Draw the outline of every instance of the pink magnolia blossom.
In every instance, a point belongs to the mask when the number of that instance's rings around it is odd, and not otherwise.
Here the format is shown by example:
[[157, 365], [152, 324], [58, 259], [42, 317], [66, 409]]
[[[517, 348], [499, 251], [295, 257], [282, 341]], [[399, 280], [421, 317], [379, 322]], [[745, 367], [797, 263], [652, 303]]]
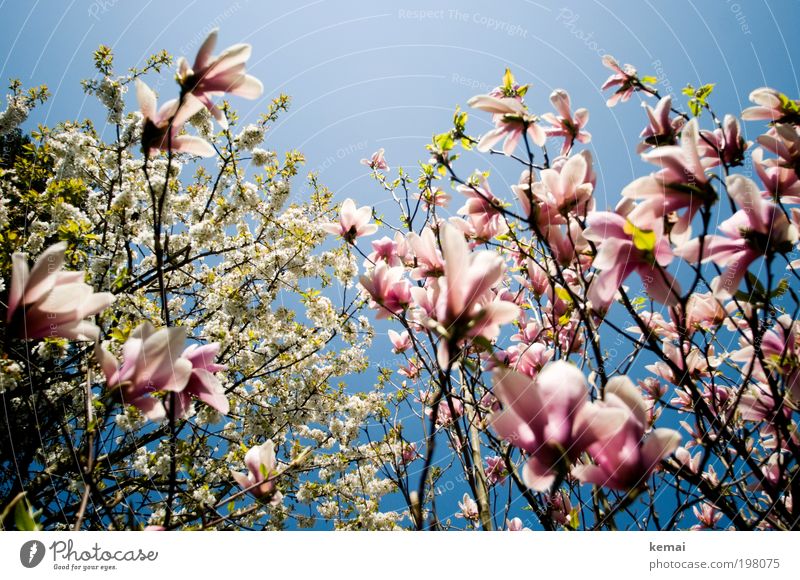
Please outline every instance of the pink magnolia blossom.
[[412, 442], [409, 443], [403, 442], [401, 446], [400, 461], [404, 464], [410, 463], [420, 457], [416, 444]]
[[695, 117], [682, 128], [680, 146], [670, 145], [658, 147], [642, 155], [643, 160], [662, 166], [661, 170], [653, 174], [636, 179], [622, 190], [622, 197], [639, 202], [628, 215], [631, 222], [643, 229], [653, 229], [655, 223], [670, 213], [686, 209], [672, 228], [670, 234], [675, 241], [682, 241], [689, 236], [691, 222], [696, 214], [705, 203], [716, 198], [705, 172], [706, 168], [714, 163], [711, 159], [701, 157], [697, 121]]
[[122, 364], [118, 362], [115, 357], [98, 343], [95, 347], [95, 354], [103, 371], [109, 389], [116, 390], [124, 405], [134, 405], [150, 420], [159, 420], [165, 417], [166, 409], [161, 399], [151, 395], [158, 392], [179, 393], [185, 389], [194, 370], [192, 361], [181, 355], [185, 340], [185, 329], [178, 327], [163, 328], [156, 331], [149, 322], [144, 322], [131, 332], [122, 349]]
[[[787, 314], [783, 314], [776, 319], [774, 326], [765, 332], [760, 340], [760, 347], [764, 360], [763, 366], [756, 353], [750, 328], [741, 330], [744, 336], [740, 339], [741, 348], [731, 353], [730, 359], [744, 364], [742, 375], [751, 375], [766, 386], [768, 382], [770, 372], [783, 379], [788, 396], [794, 404], [800, 406], [800, 324]], [[748, 420], [759, 420], [768, 417], [777, 407], [768, 386], [764, 388], [757, 388], [742, 396], [740, 408], [742, 408], [744, 418]]]
[[538, 118], [529, 114], [521, 101], [515, 98], [507, 97], [496, 97], [488, 95], [480, 95], [472, 98], [468, 101], [469, 106], [484, 111], [492, 113], [495, 128], [483, 135], [479, 141], [477, 148], [479, 152], [487, 152], [500, 140], [505, 139], [503, 146], [503, 152], [507, 155], [512, 155], [522, 136], [527, 134], [537, 146], [543, 146], [548, 136], [538, 122]]
[[621, 102], [628, 101], [635, 91], [639, 83], [636, 69], [628, 63], [622, 67], [619, 64], [611, 55], [605, 55], [602, 60], [603, 65], [615, 72], [605, 82], [601, 87], [601, 90], [606, 90], [617, 86], [615, 93], [607, 100], [607, 106], [612, 107]]
[[485, 176], [481, 175], [477, 183], [457, 186], [457, 190], [467, 198], [465, 204], [458, 210], [458, 214], [467, 216], [477, 230], [491, 230], [491, 238], [508, 232], [508, 227], [500, 210], [502, 203], [492, 192]]
[[571, 502], [569, 498], [569, 494], [561, 490], [559, 490], [548, 497], [548, 502], [550, 506], [551, 516], [554, 521], [564, 526], [568, 524], [573, 510]]
[[461, 501], [457, 503], [462, 512], [454, 514], [456, 518], [461, 518], [473, 521], [477, 521], [479, 517], [479, 510], [477, 502], [471, 498], [465, 493]]
[[12, 271], [6, 318], [10, 334], [22, 338], [36, 338], [61, 337], [73, 340], [98, 340], [99, 327], [85, 319], [102, 311], [114, 302], [114, 296], [108, 292], [96, 293], [84, 281], [85, 273], [81, 271], [72, 272], [64, 271], [66, 244], [62, 242], [51, 246], [42, 253], [31, 270], [28, 265], [26, 255], [19, 252], [12, 254]]
[[443, 337], [439, 342], [438, 356], [440, 364], [446, 368], [450, 363], [450, 345], [466, 338], [477, 337], [492, 340], [498, 336], [501, 324], [514, 320], [519, 312], [519, 306], [498, 298], [492, 291], [502, 280], [505, 268], [502, 257], [491, 250], [471, 253], [463, 236], [457, 229], [445, 223], [440, 227], [440, 236], [444, 261], [444, 276], [431, 281], [431, 296], [424, 288], [416, 287], [411, 288], [415, 303], [422, 306], [427, 301], [431, 302], [434, 321], [430, 321], [435, 331]]
[[765, 198], [792, 204], [800, 204], [800, 180], [797, 173], [793, 168], [785, 167], [773, 162], [763, 160], [763, 149], [759, 148], [752, 152], [753, 164], [764, 188], [763, 194]]
[[746, 109], [742, 112], [742, 119], [749, 120], [766, 120], [774, 122], [781, 122], [785, 120], [796, 119], [800, 105], [800, 101], [792, 100], [774, 89], [766, 87], [762, 87], [752, 91], [749, 96], [750, 101], [757, 105]]
[[624, 413], [625, 418], [621, 427], [609, 436], [598, 439], [589, 446], [588, 451], [595, 464], [586, 463], [574, 467], [572, 473], [579, 481], [622, 491], [641, 487], [662, 459], [666, 458], [678, 447], [681, 438], [677, 430], [661, 428], [653, 430], [645, 436], [647, 422], [647, 406], [639, 391], [626, 376], [618, 376], [609, 380], [605, 389], [605, 398], [602, 404], [606, 409], [614, 409]]
[[496, 456], [489, 457], [486, 457], [486, 467], [485, 471], [488, 482], [491, 484], [503, 483], [505, 480], [508, 472], [506, 464], [502, 457]]
[[384, 235], [381, 239], [371, 242], [374, 251], [369, 255], [365, 265], [382, 261], [391, 267], [402, 266], [403, 262], [401, 257], [398, 252], [398, 246], [396, 241]]
[[333, 235], [340, 235], [349, 243], [354, 243], [356, 238], [374, 234], [378, 229], [378, 225], [369, 223], [372, 217], [372, 209], [368, 206], [364, 206], [356, 208], [355, 203], [352, 199], [348, 198], [342, 204], [340, 211], [340, 218], [338, 222], [322, 224], [322, 229], [327, 232]]
[[659, 220], [654, 225], [656, 230], [650, 231], [640, 230], [624, 217], [613, 212], [592, 212], [587, 219], [588, 228], [584, 231], [584, 237], [596, 243], [599, 249], [592, 265], [600, 272], [590, 286], [588, 296], [595, 309], [602, 310], [607, 309], [624, 280], [633, 272], [639, 273], [646, 291], [652, 298], [669, 306], [677, 305], [681, 290], [677, 282], [671, 274], [664, 269], [672, 261], [673, 253], [668, 242], [661, 234]]
[[766, 133], [757, 138], [758, 143], [767, 150], [775, 154], [780, 158], [777, 161], [779, 165], [797, 170], [800, 165], [800, 135], [796, 126], [788, 124], [776, 124]]
[[[684, 343], [683, 350], [671, 341], [665, 340], [662, 345], [662, 352], [683, 374], [687, 374], [694, 379], [699, 379], [707, 377], [711, 371], [719, 365], [721, 361], [714, 353], [713, 345], [709, 347], [708, 351], [704, 352], [688, 343]], [[677, 385], [682, 383], [682, 376], [675, 376], [670, 366], [665, 361], [659, 361], [644, 367], [664, 379]]]
[[518, 531], [530, 531], [530, 528], [524, 527], [524, 523], [518, 516], [510, 520], [506, 520], [506, 530], [515, 532]]
[[210, 111], [222, 128], [227, 128], [227, 121], [223, 112], [211, 101], [211, 97], [220, 96], [226, 93], [250, 99], [257, 99], [263, 92], [263, 85], [258, 79], [245, 73], [245, 63], [251, 55], [251, 46], [247, 44], [238, 44], [231, 46], [214, 58], [212, 54], [217, 42], [218, 30], [213, 29], [199, 49], [191, 69], [185, 58], [181, 57], [178, 62], [178, 79], [185, 97], [191, 95]]
[[219, 342], [204, 345], [192, 344], [184, 350], [181, 356], [192, 364], [192, 370], [185, 388], [176, 395], [176, 416], [181, 417], [186, 416], [191, 406], [192, 399], [195, 398], [215, 409], [223, 415], [227, 415], [230, 410], [230, 406], [221, 383], [216, 373], [225, 370], [226, 366], [215, 362], [220, 350]]
[[421, 280], [425, 278], [441, 276], [444, 272], [444, 261], [440, 250], [438, 249], [436, 237], [433, 231], [430, 227], [425, 227], [419, 235], [414, 232], [410, 232], [406, 237], [408, 244], [412, 250], [416, 259], [416, 266], [411, 272], [411, 278], [415, 280]]
[[593, 207], [593, 185], [586, 181], [587, 175], [587, 159], [581, 155], [573, 155], [558, 169], [545, 169], [540, 172], [541, 181], [534, 184], [532, 190], [534, 198], [540, 205], [540, 216], [537, 221], [543, 226], [550, 226], [565, 222], [565, 217], [571, 215], [585, 216], [586, 212]]
[[398, 354], [407, 351], [412, 345], [411, 338], [407, 330], [399, 333], [391, 329], [387, 331], [389, 338], [393, 346], [393, 352], [398, 353]]
[[702, 457], [702, 453], [698, 453], [693, 456], [690, 451], [683, 447], [679, 447], [674, 451], [675, 458], [681, 466], [689, 471], [693, 474], [699, 474]]
[[[436, 425], [440, 427], [445, 427], [451, 425], [454, 420], [463, 416], [464, 410], [464, 406], [460, 399], [451, 396], [450, 403], [443, 398], [439, 403], [436, 418]], [[433, 407], [427, 406], [424, 411], [426, 417], [431, 418], [433, 415]], [[452, 411], [451, 409], [452, 402]]]
[[142, 80], [136, 79], [137, 98], [144, 121], [142, 133], [142, 151], [148, 156], [152, 155], [160, 150], [191, 154], [203, 157], [209, 157], [215, 154], [214, 148], [207, 142], [199, 137], [180, 134], [183, 126], [189, 118], [202, 109], [202, 103], [197, 99], [191, 98], [185, 100], [182, 104], [176, 99], [170, 100], [160, 108], [157, 107], [156, 95]]
[[550, 99], [558, 114], [546, 113], [542, 115], [542, 119], [550, 123], [552, 127], [546, 129], [546, 134], [550, 137], [563, 137], [564, 141], [561, 151], [561, 155], [566, 155], [571, 149], [575, 141], [584, 144], [591, 141], [591, 134], [584, 129], [589, 119], [589, 111], [583, 107], [578, 109], [572, 114], [569, 94], [560, 88], [551, 93]]
[[718, 226], [723, 235], [710, 235], [705, 238], [700, 256], [700, 239], [694, 239], [676, 249], [675, 254], [690, 262], [711, 261], [726, 269], [712, 284], [712, 289], [716, 294], [731, 295], [735, 293], [750, 264], [757, 259], [768, 254], [789, 252], [798, 239], [798, 230], [776, 205], [764, 199], [753, 181], [740, 175], [730, 175], [727, 180], [728, 193], [741, 209]]
[[563, 361], [549, 363], [534, 380], [513, 370], [503, 369], [495, 371], [493, 392], [503, 404], [503, 410], [491, 414], [489, 422], [499, 436], [530, 455], [523, 471], [523, 479], [527, 486], [537, 491], [545, 491], [556, 481], [557, 474], [564, 474], [569, 464], [575, 461], [582, 453], [599, 440], [605, 440], [620, 428], [625, 416], [621, 410], [588, 402], [588, 390], [584, 376], [575, 366]]
[[723, 514], [719, 511], [717, 507], [707, 502], [703, 502], [700, 507], [696, 506], [693, 506], [692, 510], [699, 523], [691, 527], [692, 530], [697, 530], [714, 529], [721, 518]]
[[650, 107], [647, 103], [642, 103], [648, 118], [648, 125], [640, 134], [644, 141], [637, 146], [637, 152], [641, 153], [652, 147], [658, 147], [668, 145], [675, 145], [677, 141], [677, 136], [686, 121], [682, 116], [671, 117], [672, 96], [664, 96], [657, 104], [655, 108]]
[[451, 196], [441, 188], [437, 187], [428, 188], [412, 196], [416, 199], [419, 199], [422, 204], [424, 209], [428, 209], [432, 207], [446, 207], [451, 200]]
[[276, 487], [276, 480], [280, 473], [277, 467], [277, 462], [273, 443], [270, 439], [261, 445], [250, 448], [245, 455], [244, 462], [248, 470], [246, 474], [231, 470], [231, 475], [240, 487], [257, 498], [266, 498], [272, 506], [279, 505], [282, 501], [283, 497]]
[[421, 368], [420, 367], [419, 361], [412, 358], [405, 367], [401, 367], [398, 369], [398, 373], [412, 380], [416, 380], [420, 375]]
[[412, 300], [410, 283], [403, 276], [405, 269], [401, 266], [389, 268], [385, 262], [379, 262], [372, 270], [360, 277], [361, 285], [371, 297], [371, 307], [377, 310], [376, 317], [381, 318], [387, 318], [392, 314], [399, 314], [411, 304]]
[[370, 159], [362, 159], [360, 163], [369, 167], [374, 170], [381, 170], [388, 171], [389, 167], [385, 160], [384, 155], [384, 148], [381, 148], [373, 154]]
[[685, 323], [688, 334], [698, 330], [708, 330], [720, 325], [724, 320], [726, 315], [717, 297], [710, 292], [706, 293], [693, 293], [689, 298], [687, 302]]
[[724, 163], [729, 166], [737, 166], [743, 163], [745, 151], [751, 146], [753, 142], [746, 141], [742, 135], [738, 119], [732, 115], [726, 114], [722, 123], [722, 128], [718, 128], [713, 131], [700, 131], [701, 139], [699, 143], [702, 156], [711, 160], [714, 165]]

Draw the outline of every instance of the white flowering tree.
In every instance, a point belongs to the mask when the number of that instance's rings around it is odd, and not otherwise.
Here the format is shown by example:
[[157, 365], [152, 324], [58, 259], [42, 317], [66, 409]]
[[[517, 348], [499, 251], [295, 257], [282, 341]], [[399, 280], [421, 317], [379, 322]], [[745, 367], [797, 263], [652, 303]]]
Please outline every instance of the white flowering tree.
[[282, 155], [268, 149], [268, 128], [289, 105], [287, 96], [276, 97], [256, 122], [243, 126], [223, 96], [254, 99], [262, 94], [262, 84], [244, 71], [251, 47], [239, 43], [215, 55], [216, 31], [208, 37], [192, 64], [180, 58], [173, 99], [159, 107], [146, 79], [170, 75], [171, 56], [162, 51], [140, 68], [117, 74], [110, 49], [101, 46], [95, 53], [96, 77], [83, 83], [86, 93], [96, 96], [107, 110], [107, 119], [67, 121], [26, 134], [18, 128], [34, 105], [48, 97], [45, 87], [26, 92], [15, 82], [0, 121], [0, 245], [0, 278], [4, 317], [0, 334], [0, 508], [5, 529], [162, 529], [269, 528], [317, 525], [334, 504], [349, 514], [342, 526], [392, 528], [398, 516], [378, 513], [379, 501], [393, 486], [376, 475], [373, 448], [359, 443], [360, 428], [383, 409], [382, 393], [349, 395], [336, 381], [366, 368], [372, 328], [354, 305], [353, 279], [357, 266], [348, 246], [322, 245], [332, 195], [311, 176], [300, 192], [292, 194], [290, 184], [301, 170], [303, 156], [295, 150]]

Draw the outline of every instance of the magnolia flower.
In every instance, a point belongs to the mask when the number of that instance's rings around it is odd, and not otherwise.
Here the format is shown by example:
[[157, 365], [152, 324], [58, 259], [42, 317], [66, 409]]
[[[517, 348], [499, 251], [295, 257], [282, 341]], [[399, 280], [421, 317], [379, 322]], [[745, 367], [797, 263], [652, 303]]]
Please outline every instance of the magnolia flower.
[[410, 283], [403, 276], [405, 269], [401, 266], [389, 268], [386, 263], [381, 261], [369, 272], [360, 277], [361, 285], [371, 297], [370, 307], [376, 309], [378, 318], [388, 318], [390, 314], [399, 314], [412, 302], [411, 289]]
[[114, 302], [114, 296], [107, 292], [95, 293], [91, 287], [83, 282], [85, 275], [83, 271], [69, 272], [63, 270], [67, 245], [62, 242], [51, 246], [43, 252], [29, 271], [26, 254], [17, 252], [12, 255], [12, 271], [6, 318], [10, 333], [21, 338], [48, 338], [61, 337], [73, 340], [97, 340], [99, 333], [98, 327], [85, 319], [100, 312]]
[[762, 334], [759, 344], [764, 361], [763, 366], [756, 353], [750, 328], [742, 330], [743, 336], [740, 340], [741, 348], [731, 353], [730, 359], [744, 364], [742, 371], [743, 376], [752, 374], [754, 378], [763, 384], [766, 388], [757, 388], [753, 391], [742, 396], [740, 408], [743, 408], [743, 416], [749, 420], [757, 420], [765, 418], [769, 413], [761, 412], [766, 406], [770, 411], [775, 409], [773, 397], [768, 392], [768, 375], [772, 372], [783, 378], [789, 398], [796, 404], [800, 404], [800, 326], [789, 314], [783, 314], [777, 318], [773, 327]]
[[526, 133], [537, 146], [543, 146], [547, 136], [545, 132], [540, 126], [536, 117], [529, 114], [521, 101], [515, 98], [505, 97], [500, 98], [488, 95], [481, 95], [471, 98], [468, 102], [468, 106], [492, 113], [495, 128], [482, 136], [477, 146], [478, 151], [487, 152], [499, 141], [505, 138], [502, 151], [507, 155], [511, 155], [522, 137]]
[[551, 92], [550, 99], [558, 114], [548, 113], [541, 117], [553, 126], [546, 129], [546, 134], [551, 137], [564, 137], [564, 142], [561, 151], [561, 155], [566, 155], [572, 147], [575, 141], [585, 144], [591, 141], [591, 134], [583, 129], [589, 120], [589, 111], [584, 108], [577, 109], [573, 115], [571, 111], [570, 97], [567, 92], [561, 89]]
[[322, 229], [330, 234], [342, 236], [348, 243], [353, 243], [357, 237], [372, 235], [377, 231], [378, 227], [376, 224], [370, 224], [372, 213], [372, 209], [368, 206], [363, 206], [356, 209], [355, 202], [349, 198], [342, 203], [339, 222], [328, 223], [321, 225]]
[[742, 113], [742, 119], [747, 120], [766, 120], [776, 122], [792, 121], [792, 119], [797, 120], [798, 111], [800, 111], [800, 101], [792, 100], [785, 95], [771, 88], [763, 87], [752, 91], [749, 96], [750, 101], [756, 104], [757, 106], [747, 108]]
[[685, 123], [685, 119], [681, 116], [671, 118], [672, 96], [665, 96], [659, 100], [655, 108], [650, 107], [647, 103], [643, 102], [642, 105], [645, 109], [649, 122], [647, 127], [641, 132], [640, 137], [644, 138], [637, 148], [637, 152], [641, 153], [652, 147], [658, 147], [666, 145], [675, 145], [678, 133]]
[[[451, 397], [449, 402], [443, 398], [438, 405], [438, 410], [436, 416], [436, 425], [441, 427], [444, 426], [449, 426], [454, 420], [464, 415], [464, 406], [460, 399], [453, 397]], [[433, 415], [433, 408], [428, 406], [424, 411], [426, 417], [431, 418]]]
[[693, 506], [692, 510], [699, 523], [691, 527], [691, 530], [715, 529], [716, 525], [723, 515], [716, 506], [707, 502], [703, 502], [700, 507], [696, 506]]
[[379, 261], [383, 261], [390, 267], [402, 266], [403, 262], [397, 251], [397, 242], [385, 236], [380, 239], [372, 242], [373, 251], [367, 258], [365, 265], [372, 263], [373, 264]]
[[399, 458], [403, 464], [407, 464], [411, 462], [420, 457], [416, 444], [412, 442], [408, 443], [404, 441], [401, 445], [400, 458]]
[[184, 350], [181, 356], [192, 364], [192, 370], [186, 387], [176, 395], [176, 416], [183, 417], [188, 413], [193, 397], [218, 411], [223, 415], [227, 415], [230, 409], [229, 403], [221, 383], [215, 373], [226, 369], [227, 367], [214, 362], [220, 350], [219, 342], [205, 345], [192, 344]]
[[730, 175], [727, 180], [728, 193], [741, 209], [718, 226], [723, 235], [710, 235], [705, 237], [700, 256], [700, 238], [694, 239], [676, 249], [675, 254], [690, 262], [705, 261], [712, 261], [727, 270], [712, 283], [712, 289], [716, 295], [731, 295], [735, 293], [750, 264], [757, 259], [767, 254], [789, 252], [798, 239], [798, 230], [776, 205], [764, 199], [753, 181], [740, 175]]
[[514, 320], [519, 312], [519, 307], [511, 302], [498, 299], [492, 290], [502, 279], [505, 267], [502, 257], [491, 251], [471, 253], [463, 236], [457, 229], [445, 223], [440, 230], [440, 236], [444, 261], [444, 276], [431, 281], [431, 297], [423, 287], [411, 287], [415, 303], [423, 307], [429, 300], [433, 308], [432, 328], [444, 338], [439, 341], [438, 355], [440, 364], [446, 368], [450, 363], [450, 345], [468, 337], [482, 337], [491, 341], [498, 336], [501, 324]]
[[369, 167], [374, 170], [381, 170], [388, 171], [389, 167], [385, 160], [384, 155], [384, 148], [381, 148], [373, 154], [370, 159], [362, 159], [360, 163]]
[[226, 93], [250, 99], [257, 99], [263, 92], [263, 85], [258, 79], [245, 73], [245, 63], [250, 57], [252, 47], [248, 44], [236, 44], [226, 49], [214, 58], [211, 54], [217, 43], [218, 30], [214, 29], [209, 34], [197, 53], [194, 63], [190, 68], [185, 58], [181, 57], [178, 62], [178, 79], [185, 97], [189, 95], [196, 99], [211, 112], [222, 128], [227, 128], [227, 120], [223, 112], [211, 102], [211, 97]]
[[457, 190], [467, 198], [465, 204], [456, 212], [460, 215], [466, 215], [477, 231], [491, 231], [490, 237], [504, 234], [509, 230], [504, 218], [499, 209], [503, 204], [492, 192], [485, 176], [481, 175], [477, 184], [458, 185]]
[[462, 518], [473, 521], [477, 520], [479, 516], [479, 510], [477, 502], [471, 498], [465, 493], [463, 496], [462, 501], [457, 503], [462, 512], [455, 514], [455, 518]]
[[428, 209], [432, 207], [445, 207], [451, 199], [450, 195], [442, 189], [438, 187], [434, 187], [432, 188], [427, 188], [420, 192], [413, 195], [414, 199], [419, 199], [422, 204], [424, 209]]
[[636, 69], [629, 64], [620, 67], [617, 61], [610, 55], [605, 55], [602, 60], [603, 65], [615, 72], [605, 82], [601, 87], [601, 90], [606, 90], [613, 87], [618, 87], [615, 92], [607, 101], [607, 106], [612, 107], [619, 103], [629, 100], [639, 84]]
[[792, 204], [800, 204], [800, 180], [795, 170], [770, 161], [765, 161], [763, 157], [764, 153], [763, 149], [759, 148], [753, 152], [751, 157], [758, 176], [764, 187], [763, 194], [765, 198]]
[[114, 356], [97, 342], [95, 349], [95, 354], [105, 376], [108, 388], [117, 390], [123, 404], [136, 406], [150, 420], [159, 420], [164, 418], [166, 410], [162, 400], [151, 395], [156, 392], [172, 392], [179, 393], [185, 389], [193, 371], [193, 361], [181, 356], [185, 340], [185, 330], [181, 327], [161, 328], [157, 332], [149, 322], [144, 322], [132, 331], [122, 350], [123, 359], [121, 366]]
[[137, 78], [136, 83], [137, 98], [144, 121], [142, 133], [142, 149], [145, 155], [149, 156], [160, 150], [187, 153], [204, 157], [209, 157], [215, 154], [214, 148], [207, 142], [199, 137], [179, 134], [185, 122], [202, 108], [202, 104], [198, 99], [190, 98], [181, 103], [176, 99], [171, 100], [164, 104], [161, 108], [157, 108], [156, 94], [144, 82]]
[[490, 414], [489, 423], [500, 436], [530, 455], [523, 471], [523, 480], [527, 486], [537, 491], [547, 490], [555, 481], [558, 474], [564, 474], [569, 464], [573, 462], [592, 444], [606, 439], [619, 429], [626, 416], [621, 410], [588, 402], [588, 390], [584, 376], [575, 366], [563, 361], [549, 363], [534, 380], [513, 370], [501, 369], [495, 371], [493, 392], [503, 405], [503, 410]]
[[679, 433], [672, 429], [654, 429], [645, 437], [647, 418], [647, 405], [639, 391], [626, 376], [618, 376], [609, 380], [605, 389], [605, 399], [601, 405], [606, 409], [613, 409], [624, 414], [624, 419], [620, 428], [606, 438], [599, 438], [588, 447], [588, 451], [595, 463], [578, 465], [573, 468], [572, 473], [579, 481], [622, 491], [641, 487], [660, 461], [668, 456], [678, 447], [681, 438]]
[[399, 333], [389, 328], [388, 332], [388, 336], [393, 346], [393, 352], [398, 354], [406, 351], [412, 346], [411, 339], [407, 330]]
[[545, 169], [540, 172], [541, 181], [533, 184], [532, 190], [535, 200], [541, 203], [538, 222], [543, 226], [550, 226], [565, 222], [564, 217], [572, 213], [582, 216], [593, 206], [593, 185], [586, 181], [588, 173], [587, 159], [581, 155], [574, 155], [561, 165], [560, 170], [552, 169]]
[[530, 531], [530, 529], [524, 526], [523, 522], [518, 516], [510, 520], [506, 520], [506, 527], [507, 531]]
[[436, 236], [430, 227], [425, 227], [419, 235], [414, 232], [407, 234], [406, 239], [416, 259], [416, 266], [411, 272], [411, 278], [415, 280], [420, 280], [429, 277], [437, 277], [442, 275], [444, 271], [444, 264], [442, 255], [437, 246]]
[[489, 457], [486, 457], [486, 467], [485, 471], [487, 480], [490, 484], [503, 483], [505, 480], [508, 472], [506, 464], [502, 457], [496, 456]]
[[624, 281], [632, 272], [637, 272], [642, 279], [646, 291], [652, 298], [669, 306], [676, 305], [681, 292], [678, 283], [665, 268], [672, 260], [673, 254], [669, 244], [661, 234], [659, 220], [655, 224], [655, 230], [647, 231], [639, 229], [623, 216], [610, 212], [592, 212], [587, 219], [588, 228], [584, 231], [584, 237], [596, 243], [598, 247], [598, 252], [592, 263], [600, 272], [589, 287], [588, 296], [596, 310], [606, 310]]
[[758, 143], [767, 150], [777, 155], [780, 159], [776, 160], [780, 165], [797, 170], [800, 165], [800, 134], [795, 126], [790, 124], [776, 124], [766, 133], [757, 138]]
[[250, 448], [245, 455], [244, 462], [248, 470], [246, 474], [235, 471], [231, 471], [232, 476], [240, 487], [257, 498], [264, 498], [273, 506], [279, 505], [282, 501], [283, 497], [276, 487], [276, 480], [280, 473], [277, 468], [277, 462], [273, 443], [270, 439], [261, 445]]
[[738, 119], [732, 115], [726, 114], [722, 124], [722, 128], [718, 128], [713, 131], [701, 131], [699, 144], [702, 157], [709, 158], [712, 162], [712, 166], [724, 163], [729, 166], [737, 166], [742, 164], [745, 152], [753, 142], [746, 141], [742, 135]]
[[628, 215], [629, 220], [642, 229], [653, 229], [656, 221], [661, 221], [664, 216], [683, 209], [687, 210], [674, 225], [670, 233], [675, 241], [682, 240], [688, 236], [691, 223], [696, 213], [707, 202], [715, 198], [715, 194], [705, 173], [706, 167], [714, 164], [710, 159], [701, 157], [697, 119], [688, 122], [682, 129], [680, 146], [670, 145], [658, 147], [642, 155], [642, 159], [661, 166], [661, 170], [653, 174], [635, 180], [623, 189], [622, 196], [627, 199], [640, 201]]

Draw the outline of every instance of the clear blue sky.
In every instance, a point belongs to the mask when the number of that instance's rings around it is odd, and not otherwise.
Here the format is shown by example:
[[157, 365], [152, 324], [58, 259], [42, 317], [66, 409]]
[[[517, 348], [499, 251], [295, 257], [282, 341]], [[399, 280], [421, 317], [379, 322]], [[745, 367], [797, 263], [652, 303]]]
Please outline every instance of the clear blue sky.
[[[17, 76], [27, 85], [47, 83], [55, 96], [32, 120], [51, 122], [73, 117], [96, 116], [97, 105], [83, 95], [78, 81], [92, 74], [91, 53], [102, 42], [114, 47], [119, 67], [141, 64], [147, 55], [159, 49], [192, 56], [209, 27], [220, 26], [220, 47], [244, 40], [254, 46], [249, 69], [265, 83], [263, 101], [233, 100], [245, 118], [255, 118], [271, 97], [282, 91], [293, 96], [293, 107], [268, 138], [275, 149], [300, 148], [340, 200], [348, 195], [363, 203], [385, 204], [357, 161], [379, 147], [386, 147], [390, 164], [413, 164], [424, 156], [424, 145], [433, 132], [448, 129], [453, 106], [498, 84], [504, 68], [510, 66], [519, 79], [534, 85], [529, 97], [534, 109], [546, 110], [548, 93], [557, 86], [569, 90], [576, 106], [588, 106], [592, 115], [589, 126], [601, 181], [598, 195], [616, 203], [620, 186], [643, 171], [631, 152], [643, 115], [637, 105], [607, 109], [598, 88], [609, 72], [600, 63], [599, 53], [607, 52], [663, 79], [661, 90], [678, 92], [685, 83], [717, 82], [715, 99], [720, 113], [741, 111], [752, 87], [770, 84], [792, 95], [800, 94], [800, 86], [793, 59], [800, 59], [800, 39], [793, 30], [800, 16], [800, 3], [791, 0], [738, 2], [724, 0], [694, 1], [543, 1], [473, 2], [300, 0], [296, 2], [219, 1], [169, 2], [125, 2], [118, 0], [49, 0], [0, 3], [0, 79]], [[487, 119], [484, 115], [474, 117], [473, 132], [485, 130]], [[162, 92], [171, 97], [172, 86], [165, 82]], [[516, 170], [504, 178], [517, 179]]]
[[[161, 49], [191, 58], [209, 29], [220, 27], [220, 48], [241, 41], [254, 45], [249, 71], [265, 83], [262, 101], [231, 100], [245, 120], [253, 120], [280, 91], [293, 96], [293, 106], [268, 135], [267, 146], [280, 151], [298, 147], [307, 157], [309, 170], [317, 170], [339, 200], [349, 197], [391, 213], [390, 205], [358, 160], [385, 146], [390, 166], [417, 165], [432, 134], [449, 129], [454, 106], [497, 85], [507, 65], [520, 81], [534, 84], [527, 98], [533, 110], [548, 110], [548, 95], [555, 87], [569, 90], [574, 106], [591, 110], [592, 149], [598, 173], [598, 210], [615, 205], [623, 185], [650, 170], [638, 161], [634, 147], [645, 117], [635, 101], [609, 110], [598, 88], [609, 74], [599, 60], [604, 52], [637, 66], [641, 73], [659, 76], [659, 89], [685, 104], [679, 90], [686, 84], [718, 83], [712, 100], [719, 114], [742, 111], [752, 88], [768, 84], [796, 98], [800, 88], [794, 60], [800, 61], [800, 38], [796, 33], [800, 1], [673, 0], [669, 1], [510, 0], [505, 2], [370, 1], [302, 0], [282, 3], [254, 1], [134, 2], [118, 0], [0, 1], [0, 80], [18, 76], [26, 86], [47, 83], [54, 97], [33, 115], [27, 125], [88, 117], [101, 122], [98, 105], [82, 93], [79, 80], [92, 76], [91, 53], [101, 42], [113, 47], [119, 69], [143, 63], [147, 55]], [[464, 173], [476, 168], [492, 170], [495, 193], [516, 180], [520, 170], [501, 159], [468, 157], [462, 165]], [[469, 128], [474, 135], [488, 129], [488, 115], [473, 115]], [[160, 86], [165, 98], [173, 96], [173, 86], [167, 81]], [[128, 108], [136, 108], [133, 95], [129, 95]], [[376, 349], [386, 349], [386, 340], [377, 342]], [[750, 124], [751, 140], [758, 127]]]

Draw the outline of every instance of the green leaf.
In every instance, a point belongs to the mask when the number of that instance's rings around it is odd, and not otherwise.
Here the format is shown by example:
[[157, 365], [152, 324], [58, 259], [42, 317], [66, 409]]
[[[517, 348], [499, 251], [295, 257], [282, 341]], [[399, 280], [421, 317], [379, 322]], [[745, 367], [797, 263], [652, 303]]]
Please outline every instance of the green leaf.
[[631, 235], [635, 247], [641, 251], [650, 252], [655, 251], [656, 241], [657, 239], [654, 231], [640, 229], [629, 221], [625, 224], [625, 232]]
[[452, 149], [454, 145], [454, 140], [452, 135], [449, 131], [435, 136], [434, 137], [433, 141], [438, 151], [444, 152], [448, 151]]
[[15, 525], [19, 531], [36, 531], [40, 529], [35, 520], [35, 514], [26, 498], [24, 498], [18, 502], [15, 508]]
[[778, 283], [776, 287], [770, 294], [770, 298], [776, 298], [780, 297], [786, 293], [789, 287], [788, 279], [783, 277]]
[[657, 77], [653, 76], [642, 76], [641, 78], [640, 76], [640, 81], [645, 84], [656, 84], [658, 81]]
[[509, 68], [506, 68], [505, 73], [503, 77], [503, 88], [508, 92], [512, 91], [515, 83], [515, 79]]

